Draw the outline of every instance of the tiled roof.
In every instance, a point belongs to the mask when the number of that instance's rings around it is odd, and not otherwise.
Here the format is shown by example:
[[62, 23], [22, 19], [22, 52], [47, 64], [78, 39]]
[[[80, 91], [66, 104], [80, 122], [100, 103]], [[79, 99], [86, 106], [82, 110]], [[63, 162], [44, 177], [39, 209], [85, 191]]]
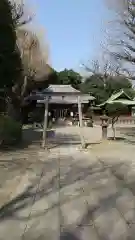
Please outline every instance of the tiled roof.
[[78, 100], [77, 97], [77, 96], [81, 96], [80, 97], [82, 103], [87, 103], [95, 99], [95, 97], [91, 96], [88, 94], [83, 94], [78, 90], [77, 90], [70, 85], [49, 85], [49, 87], [45, 89], [41, 92], [36, 92], [25, 98], [25, 101], [30, 100], [36, 100], [39, 102], [44, 102], [47, 96], [49, 95], [50, 99], [49, 100], [50, 103], [69, 104], [76, 104]]
[[127, 95], [123, 89], [120, 90], [120, 91], [116, 93], [111, 95], [111, 96], [108, 100], [98, 106], [104, 106], [106, 104], [110, 104], [117, 101], [118, 102], [122, 102], [124, 100], [125, 103], [125, 100], [132, 101], [132, 99]]
[[131, 100], [131, 98], [125, 93], [123, 89], [118, 92], [111, 95], [111, 97], [106, 101], [112, 101], [116, 100], [121, 97], [121, 98], [129, 100]]
[[67, 94], [70, 93], [68, 94], [73, 93], [75, 94], [75, 93], [79, 94], [80, 92], [80, 94], [82, 93], [78, 90], [77, 90], [70, 85], [49, 85], [49, 87], [43, 90], [42, 93], [56, 93], [57, 95], [57, 93], [61, 94], [59, 93], [63, 94], [62, 93]]
[[129, 106], [127, 105], [131, 106], [129, 105], [134, 106], [135, 106], [135, 100], [119, 99], [117, 100], [115, 100], [111, 102], [109, 102], [109, 104], [118, 103], [123, 104]]

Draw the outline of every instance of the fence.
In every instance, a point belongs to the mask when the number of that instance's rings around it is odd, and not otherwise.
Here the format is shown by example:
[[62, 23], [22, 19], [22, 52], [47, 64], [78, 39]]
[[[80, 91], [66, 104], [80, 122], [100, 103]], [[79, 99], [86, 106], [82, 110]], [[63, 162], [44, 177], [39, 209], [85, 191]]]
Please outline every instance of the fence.
[[[118, 119], [117, 123], [115, 124], [120, 125], [135, 125], [135, 117], [129, 116], [120, 116]], [[101, 125], [101, 123], [100, 116], [96, 116], [94, 117], [93, 118], [95, 126], [96, 125]], [[110, 122], [111, 124], [111, 119]]]

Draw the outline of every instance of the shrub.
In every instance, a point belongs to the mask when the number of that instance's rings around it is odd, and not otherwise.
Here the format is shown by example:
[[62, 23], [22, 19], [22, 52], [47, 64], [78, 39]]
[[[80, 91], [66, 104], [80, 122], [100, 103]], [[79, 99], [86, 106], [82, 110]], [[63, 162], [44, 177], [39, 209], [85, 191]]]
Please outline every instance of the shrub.
[[20, 122], [16, 122], [15, 120], [8, 116], [0, 116], [0, 144], [3, 145], [10, 145], [21, 141], [22, 135], [22, 126]]

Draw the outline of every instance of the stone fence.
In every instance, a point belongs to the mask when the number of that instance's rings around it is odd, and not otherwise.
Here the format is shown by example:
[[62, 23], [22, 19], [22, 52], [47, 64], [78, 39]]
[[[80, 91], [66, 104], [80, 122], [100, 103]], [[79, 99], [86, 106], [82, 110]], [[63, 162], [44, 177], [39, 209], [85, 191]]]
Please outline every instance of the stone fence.
[[[119, 125], [135, 125], [135, 117], [129, 116], [120, 116], [116, 124]], [[100, 116], [94, 116], [93, 118], [95, 126], [96, 125], [101, 125], [101, 123]], [[111, 121], [110, 119], [110, 123], [111, 125]]]

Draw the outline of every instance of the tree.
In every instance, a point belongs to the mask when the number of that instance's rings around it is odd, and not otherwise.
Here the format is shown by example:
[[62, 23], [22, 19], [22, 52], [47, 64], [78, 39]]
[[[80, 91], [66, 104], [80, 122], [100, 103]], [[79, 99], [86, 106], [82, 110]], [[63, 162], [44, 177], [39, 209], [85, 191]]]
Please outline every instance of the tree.
[[132, 70], [135, 63], [135, 47], [134, 43], [135, 39], [135, 0], [125, 0], [121, 1], [121, 3], [120, 5], [119, 3], [120, 1], [116, 1], [115, 4], [115, 10], [119, 13], [120, 19], [114, 23], [119, 23], [120, 27], [119, 28], [119, 35], [117, 36], [117, 40], [114, 41], [114, 38], [111, 45], [113, 45], [113, 50], [115, 45], [117, 50], [115, 51], [111, 51], [110, 49], [110, 54], [117, 60], [122, 63], [122, 66], [125, 71], [126, 69], [132, 79], [134, 78], [134, 70], [132, 74]]
[[[0, 40], [0, 88], [4, 89], [6, 102], [7, 104], [7, 111], [10, 116], [16, 119], [20, 119], [20, 115], [19, 100], [16, 96], [13, 91], [13, 87], [22, 77], [22, 66], [21, 62], [20, 53], [16, 45], [16, 31], [14, 21], [12, 15], [12, 6], [9, 0], [2, 0], [0, 3], [0, 17], [1, 15], [0, 22], [0, 31], [1, 35]], [[14, 108], [18, 111], [13, 111], [12, 105]]]
[[1, 35], [0, 40], [0, 88], [6, 88], [11, 91], [11, 88], [17, 81], [21, 76], [22, 68], [20, 56], [19, 52], [16, 46], [16, 36], [15, 25], [12, 16], [12, 7], [9, 1], [7, 0], [1, 0], [0, 5], [0, 16], [1, 14], [0, 23], [0, 31]]
[[85, 94], [90, 94], [95, 97], [95, 103], [98, 104], [99, 104], [105, 101], [109, 96], [105, 89], [104, 84], [101, 77], [99, 77], [101, 76], [96, 74], [94, 75], [93, 75], [89, 77], [87, 77], [85, 81], [80, 85], [80, 90]]
[[16, 28], [21, 27], [24, 25], [28, 24], [32, 19], [32, 16], [26, 16], [24, 9], [25, 6], [23, 0], [19, 2], [16, 0], [11, 0], [12, 12], [12, 16], [14, 23], [16, 26]]
[[[32, 32], [22, 28], [17, 30], [17, 43], [21, 53], [22, 64], [23, 66], [23, 71], [24, 79], [22, 83], [21, 84], [21, 93], [20, 93], [22, 97], [28, 94], [28, 92], [32, 90], [32, 89], [36, 83], [40, 82], [44, 81], [43, 82], [47, 80], [48, 75], [52, 72], [52, 68], [47, 64], [47, 57], [45, 58], [42, 52], [43, 52], [41, 49], [39, 40], [35, 33]], [[43, 50], [47, 51], [47, 49], [45, 49]], [[20, 88], [20, 85], [17, 86]]]
[[100, 65], [98, 61], [94, 61], [92, 67], [86, 67], [86, 69], [90, 74], [90, 76], [86, 78], [86, 80], [81, 84], [80, 89], [81, 89], [83, 93], [89, 93], [95, 97], [96, 99], [96, 104], [99, 104], [107, 100], [111, 95], [117, 91], [117, 92], [122, 89], [131, 96], [133, 96], [134, 92], [132, 88], [132, 86], [131, 82], [126, 76], [119, 74], [119, 69], [113, 67], [107, 62], [100, 67]]
[[24, 12], [23, 9], [23, 4], [19, 5], [11, 2], [7, 0], [2, 0], [0, 4], [0, 11], [1, 15], [0, 26], [1, 35], [0, 42], [0, 88], [4, 88], [7, 105], [8, 114], [12, 116], [13, 118], [20, 119], [20, 111], [23, 100], [27, 93], [31, 91], [33, 86], [33, 82], [45, 81], [50, 73], [51, 69], [47, 63], [46, 59], [42, 56], [38, 38], [32, 33], [19, 27], [30, 21], [30, 17], [26, 22], [26, 20], [22, 20]]
[[122, 15], [125, 14], [125, 11], [127, 8], [128, 1], [131, 1], [129, 0], [119, 0], [121, 1], [113, 0], [104, 0], [104, 1], [109, 9], [111, 8], [111, 11], [113, 9], [114, 10], [118, 13]]
[[113, 134], [113, 138], [115, 139], [116, 137], [115, 124], [118, 120], [118, 119], [121, 114], [128, 113], [129, 109], [127, 108], [129, 107], [120, 103], [115, 103], [113, 104], [108, 104], [105, 106], [105, 110], [107, 114], [111, 119], [111, 122]]
[[71, 69], [67, 70], [69, 69], [64, 69], [64, 70], [57, 73], [58, 77], [58, 84], [63, 84], [67, 85], [69, 84], [73, 86], [75, 88], [79, 88], [80, 83], [81, 85], [82, 79], [82, 78], [80, 74]]
[[135, 95], [134, 90], [133, 90], [131, 82], [125, 77], [126, 78], [119, 77], [121, 76], [114, 77], [110, 76], [106, 81], [106, 82], [105, 86], [104, 83], [102, 80], [102, 75], [100, 78], [100, 75], [93, 75], [85, 79], [84, 83], [82, 83], [80, 88], [83, 93], [89, 93], [95, 97], [96, 99], [96, 104], [99, 104], [107, 100], [112, 94], [121, 90], [122, 88], [129, 96], [134, 97]]
[[52, 69], [49, 65], [48, 62], [48, 58], [49, 54], [48, 51], [48, 47], [46, 44], [43, 49], [41, 47], [39, 38], [36, 33], [33, 32], [29, 30], [24, 26], [31, 21], [32, 21], [32, 17], [28, 13], [26, 16], [26, 11], [28, 12], [23, 1], [23, 0], [19, 2], [16, 0], [11, 0], [12, 4], [12, 17], [16, 28], [17, 38], [17, 45], [21, 55], [22, 64], [23, 68], [23, 77], [20, 82], [19, 80], [17, 83], [14, 87], [14, 92], [19, 95], [23, 98], [25, 96], [31, 91], [38, 85], [38, 87], [46, 86], [46, 80], [48, 80], [48, 76], [50, 79], [50, 74], [52, 73]]

